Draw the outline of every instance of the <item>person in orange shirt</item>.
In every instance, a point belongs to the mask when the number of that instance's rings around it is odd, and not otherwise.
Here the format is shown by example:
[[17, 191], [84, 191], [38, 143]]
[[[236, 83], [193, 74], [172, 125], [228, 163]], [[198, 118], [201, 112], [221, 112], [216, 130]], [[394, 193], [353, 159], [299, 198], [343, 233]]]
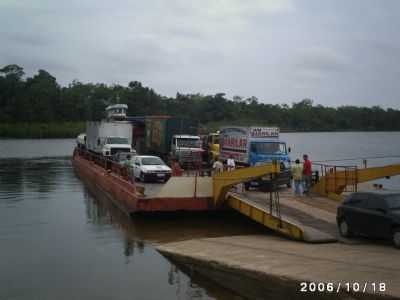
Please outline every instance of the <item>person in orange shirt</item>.
[[183, 169], [181, 168], [179, 163], [176, 159], [172, 159], [171, 162], [171, 170], [172, 176], [182, 176], [183, 174]]

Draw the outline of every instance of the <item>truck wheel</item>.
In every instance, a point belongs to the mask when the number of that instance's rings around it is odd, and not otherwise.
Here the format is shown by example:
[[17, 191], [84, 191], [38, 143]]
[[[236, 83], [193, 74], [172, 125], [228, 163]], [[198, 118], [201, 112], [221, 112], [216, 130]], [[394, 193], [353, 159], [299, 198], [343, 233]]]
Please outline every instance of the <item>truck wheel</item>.
[[395, 230], [394, 228], [393, 235], [393, 243], [396, 248], [400, 248], [400, 228], [396, 228]]

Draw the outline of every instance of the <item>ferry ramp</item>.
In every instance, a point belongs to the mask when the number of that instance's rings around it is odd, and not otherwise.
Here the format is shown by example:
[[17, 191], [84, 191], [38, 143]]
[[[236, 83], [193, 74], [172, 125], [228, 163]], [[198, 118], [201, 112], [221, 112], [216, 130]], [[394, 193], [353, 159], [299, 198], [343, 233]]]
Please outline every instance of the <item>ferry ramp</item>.
[[265, 193], [252, 191], [246, 192], [237, 192], [238, 188], [236, 185], [260, 176], [272, 176], [280, 172], [279, 164], [273, 163], [266, 165], [248, 168], [239, 169], [229, 172], [224, 172], [213, 176], [213, 195], [216, 206], [226, 205], [257, 222], [270, 229], [293, 239], [314, 243], [331, 242], [336, 241], [338, 237], [336, 225], [336, 216], [335, 207], [330, 207], [338, 204], [333, 201], [328, 199], [324, 201], [332, 201], [329, 206], [321, 199], [317, 199], [331, 209], [324, 209], [324, 206], [316, 207], [311, 203], [307, 204], [299, 201], [290, 193], [285, 191], [269, 193]]
[[[294, 239], [312, 243], [335, 242], [339, 238], [336, 223], [336, 214], [327, 210], [316, 207], [311, 203], [304, 203], [286, 191], [279, 194], [279, 199], [275, 198], [268, 193], [256, 192], [252, 191], [242, 193], [230, 192], [227, 196], [227, 205], [244, 215], [272, 230]], [[318, 199], [320, 202], [325, 200]]]
[[273, 163], [266, 165], [240, 169], [230, 172], [224, 172], [213, 177], [213, 194], [216, 207], [223, 203], [255, 221], [275, 231], [294, 239], [310, 242], [332, 242], [338, 240], [339, 236], [336, 223], [336, 210], [342, 199], [342, 194], [348, 186], [353, 187], [353, 191], [357, 191], [357, 184], [384, 177], [393, 176], [400, 174], [400, 164], [360, 169], [356, 167], [336, 166], [323, 165], [324, 171], [312, 190], [314, 195], [303, 197], [296, 197], [286, 190], [267, 193], [253, 192], [239, 192], [232, 191], [232, 187], [246, 181], [262, 176], [274, 176], [280, 171], [279, 164]]

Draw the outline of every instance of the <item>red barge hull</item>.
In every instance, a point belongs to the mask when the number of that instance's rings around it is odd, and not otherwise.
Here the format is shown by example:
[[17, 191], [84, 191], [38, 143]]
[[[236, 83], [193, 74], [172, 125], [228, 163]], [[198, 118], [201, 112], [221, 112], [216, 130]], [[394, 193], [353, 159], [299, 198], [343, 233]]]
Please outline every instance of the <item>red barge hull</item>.
[[[206, 211], [214, 209], [212, 198], [207, 196], [185, 196], [183, 197], [171, 195], [164, 196], [160, 195], [150, 196], [145, 196], [138, 192], [136, 184], [131, 182], [125, 177], [115, 173], [101, 166], [94, 161], [83, 156], [80, 151], [75, 151], [72, 160], [72, 164], [79, 177], [84, 181], [98, 189], [102, 192], [106, 193], [117, 206], [126, 213], [130, 214], [138, 212], [165, 212], [188, 211]], [[178, 184], [177, 189], [180, 188]]]

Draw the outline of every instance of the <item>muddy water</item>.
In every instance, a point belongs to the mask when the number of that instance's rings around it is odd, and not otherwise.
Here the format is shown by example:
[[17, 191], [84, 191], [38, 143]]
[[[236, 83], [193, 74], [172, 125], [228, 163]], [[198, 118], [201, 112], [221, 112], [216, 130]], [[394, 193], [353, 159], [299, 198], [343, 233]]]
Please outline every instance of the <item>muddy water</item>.
[[150, 218], [141, 216], [131, 219], [122, 214], [105, 199], [89, 187], [85, 186], [74, 173], [69, 158], [53, 156], [60, 142], [50, 142], [42, 148], [47, 157], [37, 158], [0, 158], [0, 299], [166, 299], [242, 299], [235, 294], [206, 279], [195, 274], [185, 273], [154, 250], [153, 244], [196, 237], [214, 236], [257, 232], [258, 229], [240, 218], [233, 216], [222, 217], [214, 215], [175, 215], [168, 217], [155, 216]]
[[[90, 186], [84, 185], [74, 173], [69, 158], [74, 145], [74, 140], [0, 140], [0, 299], [190, 299], [241, 299], [239, 296], [202, 277], [181, 270], [154, 250], [154, 244], [191, 238], [254, 233], [260, 233], [260, 228], [235, 215], [182, 215], [127, 218], [111, 205], [109, 201]], [[310, 133], [306, 134], [282, 134], [283, 138], [293, 147], [292, 158], [300, 157], [302, 153], [309, 153], [312, 160], [322, 160], [368, 156], [400, 155], [400, 133]], [[368, 164], [399, 163], [399, 158], [385, 158], [378, 160], [369, 160]], [[400, 188], [399, 175], [389, 180], [383, 180], [384, 185]], [[356, 159], [345, 163], [360, 164], [362, 160]]]

